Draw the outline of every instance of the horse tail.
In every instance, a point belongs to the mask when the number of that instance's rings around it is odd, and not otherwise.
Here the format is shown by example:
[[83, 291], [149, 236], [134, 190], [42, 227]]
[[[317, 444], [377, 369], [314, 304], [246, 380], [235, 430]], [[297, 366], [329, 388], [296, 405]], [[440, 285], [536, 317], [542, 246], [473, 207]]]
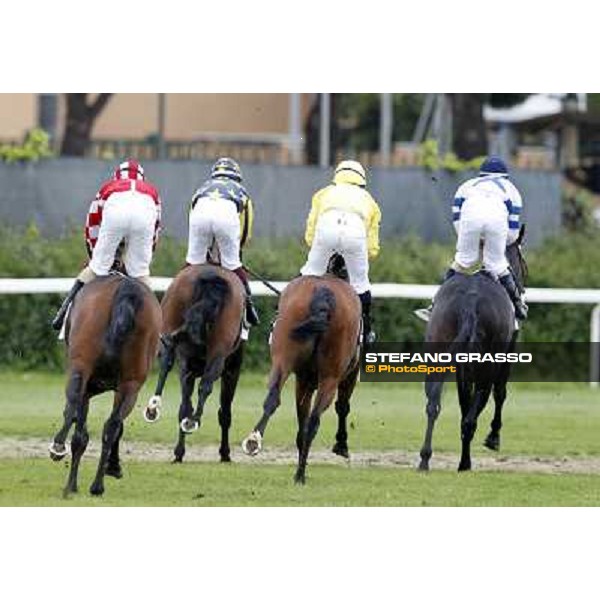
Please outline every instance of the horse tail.
[[134, 330], [136, 321], [136, 316], [144, 302], [144, 293], [140, 284], [128, 278], [124, 278], [117, 290], [113, 299], [110, 318], [108, 327], [105, 337], [105, 348], [106, 354], [110, 357], [118, 357], [129, 334]]
[[192, 302], [185, 315], [184, 328], [194, 344], [201, 345], [206, 337], [206, 328], [210, 323], [214, 323], [225, 305], [231, 293], [230, 286], [226, 279], [214, 272], [200, 275], [195, 281], [192, 296]]
[[330, 323], [332, 314], [336, 307], [336, 303], [334, 294], [328, 287], [322, 286], [315, 289], [310, 303], [308, 319], [306, 319], [291, 331], [291, 337], [296, 340], [304, 341], [321, 334], [326, 331]]
[[474, 345], [478, 343], [478, 316], [477, 305], [479, 298], [479, 294], [475, 285], [467, 291], [465, 300], [461, 307], [460, 318], [460, 327], [457, 335], [453, 342], [455, 344], [462, 344], [466, 343]]

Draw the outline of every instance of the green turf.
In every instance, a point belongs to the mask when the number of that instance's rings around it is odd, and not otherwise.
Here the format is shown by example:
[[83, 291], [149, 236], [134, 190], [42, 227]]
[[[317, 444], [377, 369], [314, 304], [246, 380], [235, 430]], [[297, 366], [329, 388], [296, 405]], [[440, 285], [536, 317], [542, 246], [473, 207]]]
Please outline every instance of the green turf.
[[408, 469], [373, 467], [351, 467], [327, 465], [315, 465], [310, 468], [306, 486], [295, 485], [292, 480], [293, 468], [289, 466], [226, 464], [189, 464], [177, 465], [136, 462], [125, 464], [125, 477], [119, 482], [107, 477], [105, 495], [101, 498], [91, 497], [87, 491], [94, 475], [95, 465], [90, 461], [85, 462], [80, 476], [80, 493], [65, 500], [60, 491], [67, 473], [65, 464], [52, 462], [43, 459], [15, 460], [0, 461], [0, 505], [125, 506], [383, 506], [477, 506], [482, 505], [505, 506], [551, 506], [596, 505], [600, 504], [600, 477], [589, 475], [552, 475], [486, 472], [476, 473], [432, 472], [425, 474]]
[[[401, 468], [318, 465], [309, 466], [309, 482], [305, 490], [292, 485], [293, 466], [192, 464], [174, 467], [160, 463], [125, 462], [126, 476], [122, 482], [108, 481], [105, 499], [97, 501], [86, 496], [97, 461], [84, 457], [80, 496], [66, 504], [191, 505], [201, 504], [222, 505], [398, 505], [456, 505], [576, 505], [599, 504], [600, 476], [478, 472], [460, 475], [450, 472], [433, 472], [426, 476]], [[600, 457], [600, 394], [581, 384], [547, 385], [513, 384], [506, 407], [501, 456]], [[421, 385], [360, 384], [353, 400], [349, 434], [350, 451], [404, 450], [418, 454], [425, 424], [423, 391]], [[64, 400], [64, 378], [56, 375], [0, 372], [0, 438], [37, 438], [49, 441], [60, 424]], [[66, 473], [63, 465], [40, 459], [5, 459], [0, 461], [0, 505], [63, 504], [60, 492]], [[164, 395], [163, 419], [153, 426], [142, 421], [140, 409], [150, 395], [154, 378], [146, 385], [135, 410], [127, 422], [125, 436], [128, 441], [174, 443], [178, 402], [178, 385], [173, 376]], [[258, 419], [265, 391], [265, 377], [244, 373], [235, 405], [231, 441], [236, 447]], [[281, 407], [272, 420], [265, 437], [265, 447], [293, 449], [295, 437], [295, 412], [292, 381], [288, 382]], [[458, 408], [454, 386], [448, 386], [434, 439], [434, 452], [460, 452]], [[188, 444], [217, 445], [219, 434], [216, 416], [218, 391], [208, 401], [201, 431], [188, 438]], [[90, 413], [90, 431], [94, 445], [98, 446], [102, 422], [109, 414], [111, 398], [107, 395], [94, 399]], [[332, 407], [324, 417], [314, 448], [330, 448], [337, 423]], [[482, 416], [473, 449], [474, 459], [489, 452], [481, 446], [492, 414], [489, 407]]]

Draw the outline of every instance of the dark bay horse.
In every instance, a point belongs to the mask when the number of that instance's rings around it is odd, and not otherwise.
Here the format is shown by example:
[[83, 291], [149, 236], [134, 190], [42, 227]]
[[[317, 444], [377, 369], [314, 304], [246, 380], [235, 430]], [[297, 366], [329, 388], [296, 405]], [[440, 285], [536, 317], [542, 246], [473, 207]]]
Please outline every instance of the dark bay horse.
[[[337, 391], [336, 411], [338, 416], [338, 429], [333, 452], [348, 458], [346, 419], [350, 409], [349, 401], [355, 386], [359, 370], [358, 342], [360, 333], [361, 305], [358, 297], [349, 284], [335, 277], [327, 275], [322, 277], [306, 276], [295, 279], [284, 290], [280, 299], [277, 319], [272, 333], [271, 352], [271, 368], [263, 415], [242, 446], [247, 455], [255, 455], [262, 449], [262, 441], [267, 423], [280, 404], [282, 388], [292, 371], [296, 376], [296, 402], [298, 425], [296, 441], [299, 457], [295, 479], [296, 483], [305, 483], [305, 473], [310, 446], [319, 428], [321, 416], [333, 401]], [[311, 400], [316, 389], [314, 405]]]
[[96, 279], [83, 287], [72, 305], [67, 323], [66, 337], [68, 348], [68, 372], [63, 425], [50, 446], [50, 455], [53, 460], [61, 460], [68, 452], [66, 440], [73, 423], [75, 428], [71, 441], [72, 460], [65, 493], [76, 492], [79, 463], [90, 439], [86, 424], [90, 398], [108, 390], [115, 390], [113, 409], [103, 428], [101, 455], [95, 479], [89, 491], [95, 496], [104, 493], [104, 476], [109, 475], [118, 478], [122, 476], [119, 455], [119, 444], [123, 431], [123, 422], [134, 407], [139, 391], [145, 380], [157, 353], [161, 323], [160, 306], [152, 291], [141, 282], [118, 273]]
[[[239, 278], [233, 273], [217, 265], [205, 264], [185, 267], [175, 278], [169, 287], [162, 301], [163, 322], [160, 372], [154, 396], [149, 401], [144, 413], [146, 420], [152, 423], [159, 418], [163, 390], [169, 373], [177, 357], [179, 365], [181, 396], [178, 442], [174, 450], [175, 462], [182, 462], [185, 452], [185, 436], [199, 428], [206, 400], [211, 393], [215, 382], [221, 377], [220, 407], [218, 417], [221, 430], [221, 442], [219, 451], [222, 462], [230, 462], [229, 430], [231, 425], [231, 408], [240, 375], [244, 344], [241, 338], [242, 322], [245, 306], [245, 293]], [[195, 381], [200, 378], [197, 406], [195, 412], [192, 403]]]
[[[436, 351], [456, 350], [478, 352], [510, 352], [515, 346], [518, 335], [512, 302], [503, 287], [482, 271], [471, 276], [458, 273], [444, 283], [436, 296], [434, 307], [426, 332], [426, 343], [436, 343]], [[476, 430], [478, 417], [485, 407], [492, 392], [494, 396], [495, 409], [490, 432], [485, 441], [486, 448], [499, 450], [503, 405], [506, 398], [506, 388], [510, 373], [510, 363], [457, 364], [457, 366], [456, 380], [461, 413], [461, 435], [462, 447], [459, 471], [471, 470], [471, 443]], [[432, 451], [432, 438], [434, 426], [441, 409], [441, 395], [444, 381], [438, 376], [426, 376], [425, 389], [427, 400], [427, 427], [423, 446], [420, 453], [420, 470], [428, 470]], [[523, 292], [527, 273], [527, 266], [520, 250], [525, 231], [523, 226], [516, 242], [507, 247], [506, 255], [518, 286]]]

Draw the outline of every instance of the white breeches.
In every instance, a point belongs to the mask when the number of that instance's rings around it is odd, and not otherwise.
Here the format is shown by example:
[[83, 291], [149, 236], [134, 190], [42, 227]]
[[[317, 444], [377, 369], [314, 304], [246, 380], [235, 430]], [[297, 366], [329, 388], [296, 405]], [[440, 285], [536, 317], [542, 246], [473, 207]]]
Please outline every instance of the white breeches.
[[94, 273], [99, 276], [107, 275], [115, 259], [116, 252], [121, 242], [125, 241], [125, 248], [122, 258], [128, 274], [133, 277], [143, 277], [149, 275], [153, 251], [153, 245], [158, 208], [150, 196], [133, 191], [113, 193], [104, 205], [102, 222], [89, 266]]
[[326, 271], [329, 260], [334, 253], [338, 253], [344, 257], [350, 283], [359, 295], [371, 289], [368, 274], [369, 268], [366, 229], [363, 221], [357, 214], [336, 210], [330, 210], [319, 217], [315, 233], [315, 237], [306, 263], [301, 270], [302, 275], [323, 275]]
[[186, 262], [193, 265], [205, 263], [208, 250], [211, 246], [214, 238], [217, 244], [220, 254], [222, 266], [227, 269], [234, 270], [242, 266], [240, 259], [240, 221], [236, 206], [232, 201], [221, 199], [200, 198], [191, 212], [189, 219], [189, 233], [188, 250]]
[[501, 201], [494, 201], [482, 202], [476, 198], [466, 200], [462, 207], [460, 223], [458, 229], [458, 238], [454, 266], [459, 270], [467, 270], [474, 266], [480, 259], [480, 245], [483, 240], [483, 255], [482, 260], [484, 268], [496, 276], [501, 276], [507, 273], [509, 266], [505, 254], [508, 235], [508, 217], [506, 208]]

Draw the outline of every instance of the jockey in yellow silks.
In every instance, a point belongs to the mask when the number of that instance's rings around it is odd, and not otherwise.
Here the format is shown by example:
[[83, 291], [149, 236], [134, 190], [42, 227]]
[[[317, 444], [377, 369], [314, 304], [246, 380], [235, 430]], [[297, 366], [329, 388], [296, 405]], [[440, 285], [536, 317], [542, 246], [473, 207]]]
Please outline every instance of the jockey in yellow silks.
[[362, 305], [364, 341], [374, 342], [375, 336], [371, 329], [371, 296], [369, 276], [369, 261], [377, 257], [380, 249], [379, 236], [381, 212], [376, 201], [366, 189], [366, 172], [358, 161], [348, 160], [340, 163], [336, 168], [332, 184], [318, 191], [312, 198], [312, 207], [306, 223], [305, 240], [310, 249], [307, 261], [300, 271], [302, 275], [324, 275], [331, 257], [335, 252], [344, 258], [350, 283], [359, 296]]

